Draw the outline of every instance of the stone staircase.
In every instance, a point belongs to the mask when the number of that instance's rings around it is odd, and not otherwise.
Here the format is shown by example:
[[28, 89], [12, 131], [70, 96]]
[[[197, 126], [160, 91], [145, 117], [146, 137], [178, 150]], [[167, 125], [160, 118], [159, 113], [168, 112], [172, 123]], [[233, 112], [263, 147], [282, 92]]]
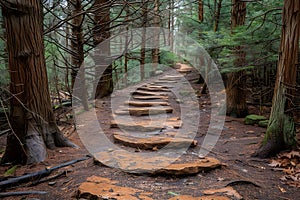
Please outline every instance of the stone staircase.
[[[156, 80], [152, 80], [137, 86], [133, 88], [129, 95], [124, 94], [124, 98], [119, 94], [112, 98], [113, 106], [112, 112], [113, 119], [110, 124], [110, 131], [113, 132], [113, 140], [120, 148], [100, 151], [95, 154], [95, 159], [99, 162], [110, 167], [118, 168], [129, 173], [159, 175], [171, 175], [175, 176], [190, 175], [208, 171], [221, 166], [221, 162], [214, 158], [208, 157], [200, 157], [196, 155], [187, 154], [186, 149], [195, 147], [200, 144], [194, 138], [196, 134], [195, 131], [198, 125], [191, 116], [200, 114], [194, 106], [198, 106], [198, 103], [191, 99], [190, 94], [194, 91], [188, 91], [182, 87], [189, 86], [184, 77], [184, 75], [192, 70], [184, 64], [183, 67], [178, 68], [176, 73], [164, 74], [159, 76]], [[148, 194], [136, 189], [122, 189], [132, 191], [132, 195], [138, 193], [144, 197], [136, 198], [123, 196], [116, 197], [113, 193], [103, 189], [103, 185], [99, 184], [99, 180], [104, 180], [104, 183], [114, 185], [116, 182], [95, 176], [90, 178], [79, 187], [79, 196], [84, 198], [84, 194], [89, 194], [89, 197], [102, 196], [108, 196], [113, 199], [153, 199]], [[185, 196], [172, 199], [227, 199], [229, 198], [216, 196], [208, 197], [201, 197], [195, 198]], [[93, 192], [88, 185], [92, 185], [100, 189]], [[117, 186], [108, 186], [111, 187], [119, 187]]]

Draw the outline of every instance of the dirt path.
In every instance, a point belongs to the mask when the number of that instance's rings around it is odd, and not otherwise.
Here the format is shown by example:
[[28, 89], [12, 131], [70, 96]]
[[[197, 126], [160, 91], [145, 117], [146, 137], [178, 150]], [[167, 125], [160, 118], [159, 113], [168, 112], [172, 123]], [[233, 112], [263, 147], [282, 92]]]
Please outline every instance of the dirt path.
[[[170, 74], [164, 74], [158, 78], [164, 78], [152, 84], [148, 84], [137, 85], [127, 90], [119, 91], [112, 99], [106, 98], [96, 102], [97, 111], [95, 116], [85, 115], [84, 130], [91, 135], [78, 138], [81, 133], [79, 121], [79, 132], [71, 134], [71, 139], [82, 148], [78, 150], [66, 148], [50, 151], [48, 161], [37, 165], [19, 167], [13, 175], [17, 176], [59, 164], [65, 161], [81, 157], [89, 153], [81, 141], [91, 147], [90, 151], [100, 153], [96, 158], [96, 162], [92, 159], [70, 166], [61, 170], [69, 170], [66, 176], [35, 186], [24, 185], [7, 191], [20, 191], [35, 190], [48, 191], [47, 195], [35, 195], [24, 197], [11, 197], [3, 199], [43, 199], [47, 200], [62, 199], [97, 199], [93, 194], [101, 192], [102, 199], [164, 199], [211, 199], [244, 199], [248, 200], [259, 199], [265, 200], [282, 199], [300, 199], [300, 189], [285, 185], [279, 180], [283, 173], [274, 171], [268, 165], [269, 160], [254, 159], [250, 156], [258, 147], [266, 129], [254, 126], [245, 126], [242, 119], [238, 119], [227, 117], [223, 131], [216, 145], [208, 156], [221, 162], [223, 166], [210, 168], [209, 173], [204, 169], [193, 171], [195, 168], [190, 167], [179, 175], [176, 170], [165, 170], [155, 174], [157, 165], [162, 169], [167, 168], [168, 159], [153, 161], [153, 165], [141, 165], [147, 160], [131, 159], [127, 162], [119, 162], [117, 156], [122, 154], [109, 154], [117, 150], [112, 148], [106, 155], [108, 147], [107, 142], [113, 143], [117, 138], [119, 149], [130, 152], [135, 155], [141, 153], [157, 152], [169, 142], [162, 139], [179, 138], [170, 149], [176, 152], [182, 144], [185, 148], [187, 143], [191, 146], [176, 163], [181, 164], [194, 163], [200, 160], [199, 152], [209, 126], [211, 105], [209, 96], [200, 96], [199, 105], [201, 111], [199, 123], [182, 118], [182, 108], [187, 109], [192, 108], [193, 100], [187, 88], [176, 88]], [[143, 112], [149, 112], [150, 108], [167, 108], [174, 109], [169, 113], [153, 111], [151, 115], [151, 124], [147, 123], [150, 117], [139, 114]], [[95, 117], [100, 122], [101, 130], [105, 135], [107, 140], [95, 136], [99, 135], [99, 130], [94, 128], [93, 121]], [[128, 94], [139, 91], [132, 96], [152, 97], [152, 100], [128, 98]], [[195, 80], [195, 75], [191, 73], [185, 77], [189, 80]], [[5, 166], [0, 168], [2, 175], [10, 166]], [[193, 110], [188, 111], [184, 110], [192, 120]], [[189, 130], [194, 130], [193, 124], [198, 128], [192, 136]], [[215, 189], [223, 189], [223, 192], [213, 194]], [[193, 83], [194, 89], [199, 90], [201, 86]], [[1, 144], [5, 145], [5, 137], [1, 137]], [[137, 110], [133, 110], [128, 112], [128, 108], [141, 108]], [[182, 155], [182, 151], [178, 151], [175, 157]], [[162, 98], [155, 99], [155, 95]], [[129, 115], [132, 121], [128, 121]], [[170, 154], [167, 158], [173, 158]], [[155, 80], [148, 80], [152, 83]]]

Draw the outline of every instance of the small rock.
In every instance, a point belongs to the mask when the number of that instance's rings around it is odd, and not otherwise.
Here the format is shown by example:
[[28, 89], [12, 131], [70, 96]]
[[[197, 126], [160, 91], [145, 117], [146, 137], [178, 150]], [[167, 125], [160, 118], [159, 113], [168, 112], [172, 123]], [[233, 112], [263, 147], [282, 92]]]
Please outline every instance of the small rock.
[[55, 182], [48, 182], [49, 187], [50, 186], [53, 186], [57, 183]]
[[246, 134], [254, 134], [256, 132], [252, 131], [246, 131]]

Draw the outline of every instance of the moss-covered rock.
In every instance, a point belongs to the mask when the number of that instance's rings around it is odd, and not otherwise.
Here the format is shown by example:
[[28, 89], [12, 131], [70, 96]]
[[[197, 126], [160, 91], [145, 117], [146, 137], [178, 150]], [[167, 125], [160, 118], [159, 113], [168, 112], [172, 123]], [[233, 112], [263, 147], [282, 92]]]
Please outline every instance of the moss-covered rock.
[[244, 123], [247, 125], [252, 125], [257, 124], [261, 121], [267, 120], [267, 118], [263, 116], [257, 115], [249, 115], [245, 117]]
[[262, 120], [264, 121], [259, 121], [258, 124], [261, 128], [262, 127], [267, 128], [269, 120]]

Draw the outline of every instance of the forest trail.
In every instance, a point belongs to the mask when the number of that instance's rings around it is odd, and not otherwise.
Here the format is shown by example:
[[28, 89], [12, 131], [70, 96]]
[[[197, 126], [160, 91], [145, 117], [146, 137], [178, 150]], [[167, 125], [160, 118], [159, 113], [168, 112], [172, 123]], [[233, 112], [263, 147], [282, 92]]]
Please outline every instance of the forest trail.
[[[251, 153], [257, 149], [266, 129], [254, 126], [245, 126], [242, 119], [226, 117], [225, 124], [222, 134], [214, 149], [206, 158], [198, 155], [210, 123], [210, 115], [211, 107], [210, 96], [215, 94], [197, 96], [194, 91], [201, 91], [193, 82], [197, 76], [186, 64], [174, 71], [167, 72], [139, 84], [115, 92], [110, 99], [96, 101], [98, 119], [105, 136], [118, 147], [110, 145], [105, 147], [96, 147], [95, 160], [102, 166], [108, 167], [104, 172], [112, 170], [112, 174], [102, 173], [90, 173], [85, 182], [81, 183], [77, 189], [76, 197], [83, 199], [136, 199], [191, 200], [195, 199], [199, 200], [254, 199], [284, 199], [285, 195], [294, 199], [300, 197], [295, 188], [289, 188], [289, 193], [281, 193], [288, 190], [279, 183], [280, 173], [272, 172], [267, 162], [251, 158]], [[199, 114], [198, 105], [200, 110], [200, 119], [193, 117]], [[96, 142], [91, 137], [86, 140]], [[101, 143], [105, 146], [108, 143]], [[88, 121], [92, 120], [84, 117]]]
[[[193, 148], [200, 144], [194, 139], [195, 135], [186, 123], [187, 119], [185, 113], [180, 112], [188, 112], [189, 115], [193, 114], [192, 109], [196, 108], [194, 99], [186, 100], [194, 92], [185, 88], [181, 84], [186, 81], [184, 77], [185, 74], [191, 72], [192, 68], [183, 64], [177, 64], [180, 66], [175, 73], [173, 72], [161, 75], [144, 83], [134, 87], [132, 92], [129, 92], [129, 99], [124, 101], [127, 97], [128, 90], [131, 91], [132, 87], [128, 87], [123, 91], [119, 91], [115, 98], [116, 102], [112, 99], [114, 105], [112, 109], [113, 114], [110, 126], [114, 143], [122, 148], [101, 150], [95, 154], [95, 158], [98, 162], [107, 166], [122, 170], [128, 173], [167, 176], [180, 176], [195, 175], [201, 172], [207, 172], [223, 165], [220, 161], [211, 157], [201, 157], [195, 154], [186, 154], [187, 148]], [[100, 199], [104, 198], [113, 199], [137, 199], [152, 199], [151, 195], [134, 188], [122, 187], [115, 185], [115, 181], [96, 176], [91, 176], [79, 188], [78, 196], [81, 198], [96, 198]], [[203, 197], [195, 197], [195, 199], [227, 199], [229, 198], [218, 196], [207, 196]], [[177, 196], [176, 199], [193, 199], [193, 196]], [[190, 109], [182, 109], [180, 104], [185, 101]], [[171, 99], [176, 98], [175, 106]], [[90, 119], [86, 115], [84, 119]], [[173, 91], [177, 91], [176, 96]], [[131, 191], [129, 195], [127, 191]]]
[[[258, 148], [262, 140], [266, 129], [256, 126], [244, 125], [244, 119], [226, 117], [222, 133], [217, 143], [210, 153], [204, 159], [199, 153], [210, 123], [210, 115], [212, 107], [210, 100], [210, 95], [197, 95], [194, 91], [200, 91], [203, 85], [196, 82], [199, 77], [195, 72], [180, 74], [176, 71], [166, 71], [165, 73], [149, 79], [142, 83], [120, 90], [116, 90], [111, 97], [100, 99], [95, 102], [95, 113], [91, 110], [87, 112], [79, 112], [80, 119], [76, 121], [76, 131], [71, 127], [62, 127], [73, 142], [80, 146], [80, 149], [64, 148], [49, 151], [47, 162], [28, 166], [18, 166], [13, 175], [15, 177], [52, 167], [73, 159], [77, 159], [94, 152], [94, 159], [89, 159], [58, 170], [49, 177], [59, 176], [49, 181], [45, 181], [33, 186], [30, 182], [5, 191], [7, 192], [44, 191], [48, 194], [23, 195], [18, 199], [39, 199], [43, 200], [70, 199], [86, 200], [90, 199], [163, 200], [225, 200], [229, 199], [236, 200], [240, 199], [251, 200], [256, 199], [261, 200], [288, 199], [295, 200], [300, 199], [300, 194], [297, 187], [291, 187], [281, 181], [283, 173], [268, 165], [269, 160], [251, 158], [252, 153]], [[0, 173], [4, 174], [12, 166], [1, 166]], [[0, 145], [5, 147], [5, 137], [1, 136]], [[19, 198], [6, 196], [5, 200], [14, 200]], [[199, 113], [199, 118], [193, 118]], [[256, 113], [255, 109], [250, 113]]]

